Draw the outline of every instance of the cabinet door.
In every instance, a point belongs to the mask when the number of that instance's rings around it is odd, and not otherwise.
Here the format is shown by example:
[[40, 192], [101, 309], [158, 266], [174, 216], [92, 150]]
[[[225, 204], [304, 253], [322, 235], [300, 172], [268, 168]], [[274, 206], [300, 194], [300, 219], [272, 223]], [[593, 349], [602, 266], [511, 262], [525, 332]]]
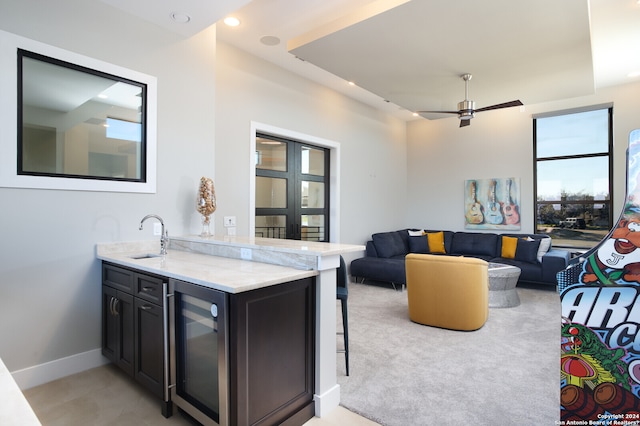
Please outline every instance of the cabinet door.
[[115, 306], [116, 316], [120, 317], [118, 323], [119, 331], [119, 345], [120, 349], [116, 363], [128, 374], [133, 375], [134, 369], [134, 333], [133, 324], [134, 318], [133, 297], [129, 294], [118, 291]]
[[119, 346], [119, 316], [115, 315], [114, 304], [117, 297], [117, 291], [109, 286], [102, 286], [102, 354], [111, 361], [116, 363], [119, 356], [120, 347]]
[[163, 396], [164, 349], [163, 312], [162, 307], [148, 302], [142, 299], [134, 297], [135, 315], [135, 319], [134, 323], [135, 329], [135, 378], [155, 394], [159, 396]]
[[300, 425], [313, 416], [314, 368], [315, 292], [314, 279], [307, 278], [301, 280], [232, 295], [230, 302], [230, 423], [247, 425], [262, 424], [280, 424], [288, 419]]
[[114, 363], [124, 370], [128, 374], [133, 375], [134, 356], [133, 331], [133, 297], [129, 294], [114, 289], [108, 286], [103, 286], [102, 301], [103, 329], [102, 337], [103, 343], [102, 353]]

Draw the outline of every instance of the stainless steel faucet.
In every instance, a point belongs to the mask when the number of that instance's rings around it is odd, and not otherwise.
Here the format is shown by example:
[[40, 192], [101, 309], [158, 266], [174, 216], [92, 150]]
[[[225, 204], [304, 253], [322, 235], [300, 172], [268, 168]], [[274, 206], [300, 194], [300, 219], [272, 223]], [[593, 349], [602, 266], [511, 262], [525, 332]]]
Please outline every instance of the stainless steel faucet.
[[169, 240], [168, 236], [168, 232], [165, 227], [164, 223], [161, 217], [157, 215], [153, 214], [149, 214], [144, 217], [141, 221], [139, 226], [139, 230], [143, 230], [143, 224], [146, 220], [150, 218], [154, 218], [158, 220], [162, 227], [161, 231], [160, 248], [160, 255], [167, 255], [167, 248]]

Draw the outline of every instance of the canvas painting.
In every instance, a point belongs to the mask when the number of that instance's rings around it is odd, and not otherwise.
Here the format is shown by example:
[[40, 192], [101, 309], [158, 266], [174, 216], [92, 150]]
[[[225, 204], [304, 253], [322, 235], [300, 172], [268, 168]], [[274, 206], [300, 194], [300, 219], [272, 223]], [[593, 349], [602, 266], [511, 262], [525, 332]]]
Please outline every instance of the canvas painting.
[[478, 179], [465, 181], [465, 229], [472, 229], [520, 230], [521, 224], [519, 210], [520, 202], [519, 179], [513, 178], [493, 178], [491, 179]]

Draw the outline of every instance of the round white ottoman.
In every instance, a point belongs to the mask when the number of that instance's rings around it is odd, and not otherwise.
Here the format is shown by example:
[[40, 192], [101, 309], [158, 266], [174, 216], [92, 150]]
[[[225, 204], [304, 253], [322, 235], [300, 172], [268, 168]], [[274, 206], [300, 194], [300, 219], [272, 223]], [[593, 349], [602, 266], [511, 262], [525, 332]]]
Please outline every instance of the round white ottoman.
[[519, 267], [497, 263], [489, 263], [488, 273], [489, 281], [489, 308], [501, 308], [514, 307], [520, 305], [520, 300], [516, 288], [517, 282], [521, 272]]

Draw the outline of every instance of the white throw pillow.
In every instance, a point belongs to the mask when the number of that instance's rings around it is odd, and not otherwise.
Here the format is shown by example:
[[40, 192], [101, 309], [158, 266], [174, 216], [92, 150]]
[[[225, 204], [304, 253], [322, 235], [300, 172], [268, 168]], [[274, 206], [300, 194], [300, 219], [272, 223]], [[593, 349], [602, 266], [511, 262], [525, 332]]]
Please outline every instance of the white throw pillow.
[[551, 246], [552, 239], [550, 237], [546, 237], [541, 239], [537, 254], [537, 258], [538, 262], [542, 262], [542, 258], [544, 254], [546, 254], [549, 250]]
[[423, 230], [411, 231], [413, 230], [408, 230], [409, 237], [410, 236], [421, 236], [425, 234], [425, 231]]

